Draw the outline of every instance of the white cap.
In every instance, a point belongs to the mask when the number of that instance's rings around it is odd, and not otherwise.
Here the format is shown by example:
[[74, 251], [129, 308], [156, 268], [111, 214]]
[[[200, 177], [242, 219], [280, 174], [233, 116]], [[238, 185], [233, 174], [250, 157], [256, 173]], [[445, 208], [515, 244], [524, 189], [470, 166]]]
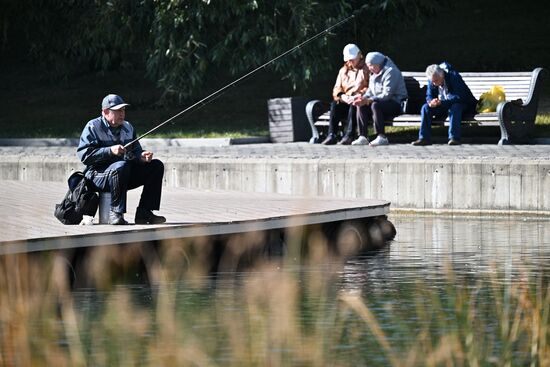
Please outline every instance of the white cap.
[[348, 44], [344, 47], [343, 52], [343, 58], [344, 62], [355, 59], [361, 51], [360, 50], [357, 45], [353, 44]]

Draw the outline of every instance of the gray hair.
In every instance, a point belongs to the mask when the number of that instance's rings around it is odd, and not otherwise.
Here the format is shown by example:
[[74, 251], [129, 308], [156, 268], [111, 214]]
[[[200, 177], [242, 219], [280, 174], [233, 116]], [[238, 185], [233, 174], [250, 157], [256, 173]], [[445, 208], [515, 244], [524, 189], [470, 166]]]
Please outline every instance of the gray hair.
[[433, 65], [429, 65], [426, 70], [426, 75], [428, 79], [428, 80], [432, 80], [433, 76], [436, 75], [440, 77], [444, 77], [444, 71], [440, 66], [436, 64], [431, 64]]

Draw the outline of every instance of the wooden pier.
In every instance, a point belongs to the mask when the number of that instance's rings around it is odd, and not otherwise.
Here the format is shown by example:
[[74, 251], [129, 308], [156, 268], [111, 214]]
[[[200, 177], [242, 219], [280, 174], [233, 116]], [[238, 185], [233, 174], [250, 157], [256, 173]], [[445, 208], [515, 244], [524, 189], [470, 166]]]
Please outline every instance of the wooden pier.
[[[169, 187], [164, 187], [160, 214], [167, 216], [167, 223], [160, 225], [126, 225], [122, 226], [98, 225], [97, 214], [94, 226], [62, 225], [53, 215], [54, 206], [61, 201], [67, 189], [65, 183], [51, 182], [1, 181], [2, 189], [0, 196], [0, 255], [5, 254], [44, 251], [83, 247], [164, 240], [169, 239], [232, 234], [335, 222], [348, 221], [380, 217], [388, 214], [390, 203], [384, 200], [301, 197], [276, 194], [221, 191], [203, 191]], [[128, 212], [125, 219], [132, 223], [141, 188], [128, 192]]]

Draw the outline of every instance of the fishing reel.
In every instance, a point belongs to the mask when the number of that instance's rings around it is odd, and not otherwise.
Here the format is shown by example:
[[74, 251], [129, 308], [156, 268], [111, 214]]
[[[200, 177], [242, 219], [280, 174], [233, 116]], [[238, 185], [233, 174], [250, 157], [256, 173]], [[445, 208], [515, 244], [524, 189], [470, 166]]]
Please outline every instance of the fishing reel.
[[135, 154], [133, 150], [127, 150], [124, 155], [124, 160], [127, 161], [133, 161], [135, 158]]

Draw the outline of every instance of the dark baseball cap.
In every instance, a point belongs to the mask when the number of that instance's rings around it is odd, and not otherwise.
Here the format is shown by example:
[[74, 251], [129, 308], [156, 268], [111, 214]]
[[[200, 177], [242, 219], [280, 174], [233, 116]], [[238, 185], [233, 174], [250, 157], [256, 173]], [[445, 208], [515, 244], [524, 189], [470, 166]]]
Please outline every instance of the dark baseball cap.
[[129, 106], [129, 104], [125, 103], [123, 99], [119, 96], [115, 94], [110, 94], [106, 96], [105, 96], [102, 102], [102, 109], [118, 110], [124, 107]]

